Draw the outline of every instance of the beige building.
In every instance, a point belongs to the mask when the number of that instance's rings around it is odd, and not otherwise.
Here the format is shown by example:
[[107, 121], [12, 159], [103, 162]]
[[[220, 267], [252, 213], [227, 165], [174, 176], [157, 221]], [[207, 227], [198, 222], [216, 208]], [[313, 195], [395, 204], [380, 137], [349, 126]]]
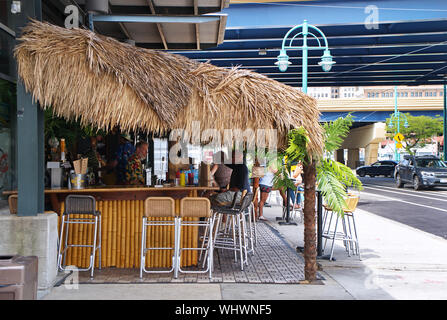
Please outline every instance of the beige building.
[[[320, 112], [371, 112], [371, 113], [383, 111], [393, 112], [395, 107], [395, 88], [392, 86], [379, 86], [375, 87], [335, 87], [316, 90], [319, 88], [313, 88], [314, 97], [318, 100], [318, 107]], [[345, 163], [351, 168], [355, 168], [360, 161], [360, 149], [364, 149], [364, 162], [369, 165], [377, 160], [378, 156], [379, 144], [386, 139], [384, 123], [373, 123], [360, 127], [351, 129], [342, 146], [335, 154], [335, 160]], [[420, 111], [428, 111], [439, 110], [439, 114], [442, 114], [444, 102], [444, 87], [439, 86], [397, 86], [398, 107], [401, 112]], [[331, 98], [321, 97], [322, 92], [327, 93], [331, 92]]]
[[[394, 86], [375, 86], [373, 87], [314, 87], [308, 88], [308, 94], [317, 99], [379, 99], [394, 98]], [[397, 97], [400, 98], [442, 98], [444, 94], [443, 86], [430, 86], [427, 85], [423, 86], [397, 86]]]
[[[443, 86], [416, 86], [412, 87], [408, 86], [397, 86], [397, 98], [436, 98], [443, 97], [444, 91]], [[384, 86], [382, 87], [364, 87], [364, 98], [372, 99], [381, 98], [394, 98], [394, 87]]]

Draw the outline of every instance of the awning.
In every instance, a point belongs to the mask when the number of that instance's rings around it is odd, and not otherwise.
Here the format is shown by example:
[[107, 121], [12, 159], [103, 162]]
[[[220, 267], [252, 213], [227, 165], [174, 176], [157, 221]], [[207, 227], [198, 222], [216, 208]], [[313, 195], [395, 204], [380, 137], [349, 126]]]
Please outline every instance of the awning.
[[[93, 17], [95, 32], [123, 41], [134, 43], [140, 47], [155, 49], [201, 49], [215, 47], [223, 42], [227, 18], [221, 11], [229, 5], [229, 0], [198, 0], [194, 1], [186, 0], [109, 0], [109, 13], [96, 13]], [[60, 16], [64, 17], [64, 10], [67, 5], [75, 3], [80, 9], [82, 14], [87, 17], [86, 0], [55, 0], [47, 1], [43, 0], [44, 19], [58, 25], [64, 25]]]

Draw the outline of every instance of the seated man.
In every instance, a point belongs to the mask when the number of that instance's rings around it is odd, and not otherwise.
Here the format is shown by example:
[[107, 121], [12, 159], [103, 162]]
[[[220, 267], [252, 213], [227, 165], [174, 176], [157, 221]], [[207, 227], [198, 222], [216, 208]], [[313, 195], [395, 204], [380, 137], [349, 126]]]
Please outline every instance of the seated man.
[[233, 170], [231, 174], [230, 182], [229, 187], [229, 191], [223, 192], [216, 195], [210, 197], [210, 201], [214, 204], [227, 206], [231, 204], [237, 191], [237, 196], [236, 203], [240, 202], [242, 193], [245, 189], [249, 193], [251, 190], [249, 180], [249, 172], [247, 166], [243, 162], [242, 157], [242, 153], [233, 151], [232, 156], [232, 164], [224, 164]]

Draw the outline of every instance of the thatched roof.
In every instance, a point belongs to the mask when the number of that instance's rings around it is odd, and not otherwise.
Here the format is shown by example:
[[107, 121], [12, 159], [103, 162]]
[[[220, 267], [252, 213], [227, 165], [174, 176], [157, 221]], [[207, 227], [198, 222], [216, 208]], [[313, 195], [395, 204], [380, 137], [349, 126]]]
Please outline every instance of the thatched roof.
[[26, 87], [43, 108], [51, 106], [56, 115], [69, 119], [80, 119], [82, 124], [92, 124], [99, 128], [108, 130], [118, 124], [122, 130], [139, 130], [163, 133], [175, 128], [191, 129], [192, 121], [201, 121], [202, 129], [213, 128], [220, 130], [238, 128], [264, 129], [273, 128], [278, 130], [278, 141], [284, 141], [289, 129], [302, 126], [310, 133], [309, 150], [313, 153], [321, 153], [322, 133], [318, 122], [319, 114], [315, 100], [293, 88], [253, 72], [236, 68], [228, 69], [217, 67], [207, 63], [200, 63], [179, 55], [139, 48], [105, 37], [84, 29], [66, 29], [33, 20], [24, 30], [14, 54], [18, 62], [18, 72]]

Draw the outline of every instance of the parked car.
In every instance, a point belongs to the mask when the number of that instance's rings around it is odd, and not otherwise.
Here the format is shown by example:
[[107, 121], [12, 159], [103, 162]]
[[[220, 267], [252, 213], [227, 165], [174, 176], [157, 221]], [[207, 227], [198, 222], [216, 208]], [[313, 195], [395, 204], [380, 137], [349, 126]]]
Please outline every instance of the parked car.
[[447, 165], [436, 156], [405, 156], [403, 160], [396, 166], [395, 173], [395, 180], [397, 188], [402, 188], [405, 183], [411, 183], [416, 191], [426, 187], [443, 186], [447, 186]]
[[382, 161], [378, 161], [368, 166], [363, 166], [356, 168], [356, 172], [360, 177], [364, 177], [366, 175], [373, 177], [381, 175], [392, 177], [393, 177], [394, 173], [395, 167], [397, 164], [397, 162], [390, 160], [386, 160]]

